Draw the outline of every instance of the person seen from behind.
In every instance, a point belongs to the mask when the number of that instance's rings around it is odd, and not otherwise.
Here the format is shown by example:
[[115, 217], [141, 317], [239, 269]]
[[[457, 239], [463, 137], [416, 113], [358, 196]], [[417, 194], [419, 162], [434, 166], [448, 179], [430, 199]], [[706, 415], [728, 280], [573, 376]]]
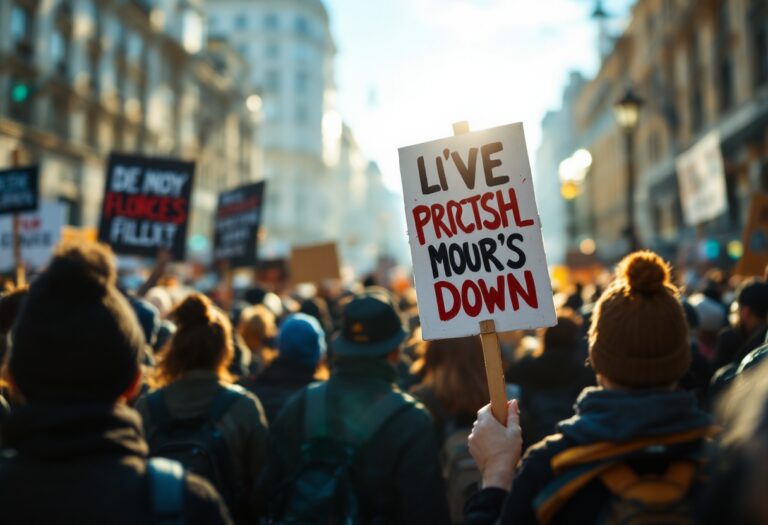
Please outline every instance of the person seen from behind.
[[214, 488], [207, 481], [183, 470], [177, 463], [149, 459], [139, 414], [126, 404], [139, 390], [145, 339], [134, 311], [116, 286], [115, 261], [107, 246], [96, 244], [65, 244], [57, 248], [47, 269], [34, 280], [13, 327], [7, 366], [8, 379], [20, 404], [3, 424], [4, 448], [0, 461], [0, 520], [4, 524], [63, 523], [155, 524], [163, 518], [191, 524], [231, 524], [227, 509]]
[[275, 358], [274, 341], [277, 334], [277, 328], [275, 314], [268, 308], [260, 303], [246, 308], [240, 314], [240, 318], [236, 330], [251, 352], [251, 372], [255, 376], [262, 372], [271, 361]]
[[530, 448], [518, 467], [521, 446], [520, 417], [516, 400], [509, 403], [509, 420], [505, 428], [493, 418], [488, 405], [481, 410], [470, 438], [470, 449], [482, 472], [483, 488], [468, 504], [465, 515], [468, 524], [494, 523], [498, 518], [502, 524], [573, 524], [596, 523], [599, 519], [624, 523], [628, 520], [656, 519], [652, 523], [675, 523], [691, 519], [693, 498], [700, 473], [700, 456], [707, 437], [712, 433], [710, 417], [699, 409], [693, 395], [676, 387], [690, 366], [691, 357], [686, 321], [676, 288], [670, 281], [670, 267], [653, 252], [643, 251], [626, 256], [618, 266], [617, 276], [596, 304], [589, 334], [589, 357], [600, 387], [585, 389], [577, 401], [575, 416], [558, 424], [557, 433]]
[[710, 477], [700, 498], [697, 523], [701, 525], [768, 525], [768, 463], [768, 361], [763, 361], [752, 369], [739, 374], [723, 397], [717, 411], [719, 421], [725, 430], [718, 440], [718, 447], [714, 448], [707, 470]]
[[256, 483], [265, 460], [267, 440], [267, 423], [260, 403], [257, 398], [240, 387], [232, 385], [228, 370], [233, 354], [230, 321], [206, 296], [193, 292], [169, 314], [177, 329], [169, 343], [159, 355], [154, 381], [160, 388], [139, 399], [136, 406], [143, 419], [151, 455], [176, 459], [214, 484], [226, 501], [236, 522], [244, 522], [257, 516]]
[[586, 386], [594, 385], [594, 375], [590, 369], [585, 367], [586, 349], [585, 339], [583, 335], [581, 320], [572, 310], [564, 309], [557, 315], [557, 324], [544, 330], [542, 338], [543, 342], [541, 351], [524, 357], [510, 366], [505, 373], [507, 381], [520, 387], [521, 424], [523, 433], [524, 448], [532, 445], [555, 431], [557, 423], [572, 416], [574, 411], [573, 406], [579, 394]]
[[305, 388], [288, 401], [272, 427], [270, 460], [263, 483], [269, 505], [270, 523], [296, 523], [305, 522], [430, 524], [449, 523], [448, 510], [431, 418], [426, 410], [394, 385], [400, 349], [407, 333], [389, 292], [375, 286], [353, 296], [344, 306], [341, 332], [333, 342], [335, 354], [330, 380]]
[[411, 393], [428, 408], [434, 420], [436, 433], [441, 452], [440, 456], [453, 523], [461, 523], [465, 500], [477, 490], [480, 477], [476, 466], [469, 453], [467, 439], [478, 411], [487, 403], [489, 396], [484, 369], [482, 347], [478, 336], [449, 339], [441, 339], [423, 342], [423, 356], [415, 362], [411, 372], [423, 376], [422, 382], [411, 389]]
[[326, 371], [323, 362], [326, 352], [326, 343], [325, 334], [318, 320], [306, 314], [299, 313], [288, 316], [282, 323], [277, 339], [278, 355], [259, 376], [251, 380], [244, 381], [243, 385], [257, 396], [263, 405], [269, 423], [274, 422], [282, 407], [291, 396], [314, 381], [320, 370]]

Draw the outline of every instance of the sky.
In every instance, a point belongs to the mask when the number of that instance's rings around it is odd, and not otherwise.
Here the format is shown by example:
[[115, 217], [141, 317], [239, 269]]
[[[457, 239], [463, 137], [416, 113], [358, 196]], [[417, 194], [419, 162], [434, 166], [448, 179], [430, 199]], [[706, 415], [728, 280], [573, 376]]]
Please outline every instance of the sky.
[[[592, 76], [598, 67], [596, 26], [589, 16], [594, 7], [594, 0], [388, 0], [384, 2], [367, 0], [325, 0], [337, 46], [335, 73], [338, 92], [337, 109], [352, 129], [364, 153], [379, 164], [389, 187], [401, 193], [397, 148], [451, 135], [453, 122], [467, 120], [472, 130], [523, 121], [531, 159], [541, 139], [540, 122], [548, 110], [557, 109], [570, 71], [576, 69]], [[617, 17], [617, 24], [626, 16], [631, 0], [604, 0], [605, 9]]]

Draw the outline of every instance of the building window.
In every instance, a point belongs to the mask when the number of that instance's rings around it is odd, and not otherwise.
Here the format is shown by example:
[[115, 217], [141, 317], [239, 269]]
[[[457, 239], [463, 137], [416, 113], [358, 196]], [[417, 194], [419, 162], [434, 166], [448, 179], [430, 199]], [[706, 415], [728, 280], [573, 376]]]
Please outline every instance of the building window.
[[751, 43], [753, 59], [754, 81], [755, 87], [759, 87], [768, 82], [768, 0], [752, 0], [749, 10], [748, 18], [749, 22], [751, 37]]
[[296, 33], [300, 35], [305, 36], [309, 34], [309, 24], [307, 20], [304, 16], [298, 16], [295, 21], [295, 29]]
[[278, 92], [280, 89], [280, 76], [279, 71], [274, 69], [270, 69], [265, 72], [265, 76], [264, 87], [267, 92]]
[[277, 13], [267, 13], [264, 19], [264, 27], [268, 30], [274, 30], [278, 29], [279, 25], [279, 21]]
[[68, 52], [68, 41], [66, 37], [59, 29], [55, 29], [51, 35], [49, 42], [50, 42], [50, 54], [51, 62], [56, 74], [66, 77], [67, 73], [67, 66], [68, 62], [67, 58]]
[[733, 104], [733, 93], [732, 66], [730, 60], [726, 58], [720, 64], [719, 79], [720, 111], [722, 112], [728, 110]]
[[10, 33], [19, 58], [28, 60], [32, 58], [33, 46], [33, 18], [32, 13], [28, 8], [14, 4], [11, 10], [10, 21]]
[[236, 15], [234, 21], [234, 25], [235, 29], [242, 30], [246, 29], [248, 24], [247, 21], [247, 16], [243, 13], [241, 13]]
[[208, 24], [211, 29], [218, 29], [219, 23], [219, 18], [215, 15], [209, 15], [208, 18]]
[[280, 48], [278, 44], [274, 42], [269, 42], [266, 47], [265, 50], [266, 57], [270, 59], [275, 59], [279, 58], [280, 54]]
[[692, 131], [695, 133], [699, 131], [703, 124], [703, 104], [702, 95], [700, 87], [696, 87], [692, 97], [691, 98], [691, 121]]
[[308, 82], [308, 76], [307, 72], [303, 71], [296, 72], [295, 85], [296, 93], [303, 94], [307, 92]]

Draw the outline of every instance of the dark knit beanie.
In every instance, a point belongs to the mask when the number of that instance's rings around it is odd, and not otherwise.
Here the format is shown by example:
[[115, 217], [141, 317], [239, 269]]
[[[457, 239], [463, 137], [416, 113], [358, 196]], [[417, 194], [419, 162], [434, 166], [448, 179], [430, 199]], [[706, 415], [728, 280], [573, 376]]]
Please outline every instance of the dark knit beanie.
[[590, 332], [590, 360], [595, 371], [619, 385], [636, 388], [649, 388], [669, 385], [682, 378], [689, 368], [691, 358], [685, 314], [678, 298], [678, 289], [671, 283], [669, 266], [657, 255], [649, 250], [630, 254], [619, 263], [615, 280], [598, 300], [593, 316]]
[[95, 244], [66, 244], [57, 249], [48, 267], [32, 284], [12, 331], [12, 345], [8, 365], [14, 383], [29, 402], [79, 403], [90, 402], [114, 402], [129, 388], [140, 369], [139, 365], [145, 343], [143, 334], [132, 308], [116, 287], [116, 273], [112, 254], [106, 246]]

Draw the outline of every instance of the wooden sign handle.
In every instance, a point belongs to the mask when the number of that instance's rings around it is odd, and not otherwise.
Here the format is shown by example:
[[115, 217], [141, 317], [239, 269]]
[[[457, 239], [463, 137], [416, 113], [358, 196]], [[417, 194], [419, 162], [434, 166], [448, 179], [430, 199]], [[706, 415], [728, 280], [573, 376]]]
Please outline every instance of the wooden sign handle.
[[[26, 277], [25, 268], [21, 252], [21, 243], [20, 222], [18, 213], [12, 214], [12, 241], [14, 262], [16, 278], [16, 287], [20, 288], [26, 285]], [[13, 149], [11, 153], [11, 165], [14, 169], [20, 165], [19, 157], [19, 149]]]
[[491, 410], [494, 416], [502, 425], [506, 426], [507, 420], [507, 409], [506, 386], [504, 377], [499, 343], [494, 320], [485, 320], [480, 322], [481, 339], [486, 373], [491, 404]]
[[[507, 410], [506, 387], [502, 365], [500, 348], [494, 320], [485, 320], [480, 322], [480, 334], [491, 405], [491, 410], [494, 416], [502, 425], [506, 426], [507, 420]], [[469, 132], [469, 123], [465, 121], [453, 123], [454, 136]]]

